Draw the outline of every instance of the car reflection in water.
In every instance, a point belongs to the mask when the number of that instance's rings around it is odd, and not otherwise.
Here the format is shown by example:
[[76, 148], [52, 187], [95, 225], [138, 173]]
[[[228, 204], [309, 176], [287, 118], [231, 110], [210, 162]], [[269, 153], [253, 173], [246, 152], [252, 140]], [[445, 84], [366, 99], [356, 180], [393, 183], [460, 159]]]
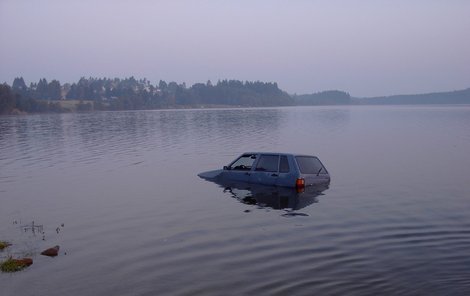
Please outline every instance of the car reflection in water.
[[[287, 217], [296, 216], [308, 216], [307, 214], [298, 212], [297, 211], [318, 202], [318, 196], [323, 195], [323, 191], [328, 190], [328, 184], [323, 184], [296, 189], [296, 188], [273, 186], [269, 186], [251, 183], [237, 182], [220, 178], [212, 179], [203, 178], [209, 181], [214, 182], [223, 188], [223, 192], [245, 204], [256, 206], [260, 209], [267, 209], [282, 210], [286, 212], [282, 215]], [[249, 210], [244, 211], [249, 213]]]

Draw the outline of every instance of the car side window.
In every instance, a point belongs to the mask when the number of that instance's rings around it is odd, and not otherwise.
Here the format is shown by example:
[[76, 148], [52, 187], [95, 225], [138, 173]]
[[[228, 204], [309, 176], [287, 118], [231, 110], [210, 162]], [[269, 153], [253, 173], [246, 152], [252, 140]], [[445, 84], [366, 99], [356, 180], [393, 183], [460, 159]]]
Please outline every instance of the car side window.
[[245, 154], [240, 157], [234, 162], [231, 164], [230, 169], [233, 170], [251, 170], [252, 167], [254, 162], [256, 159], [256, 155], [254, 154]]
[[276, 172], [278, 171], [279, 161], [279, 155], [261, 155], [256, 167], [256, 171]]
[[287, 156], [282, 155], [280, 159], [279, 172], [282, 173], [287, 173], [291, 170], [290, 169], [287, 157]]

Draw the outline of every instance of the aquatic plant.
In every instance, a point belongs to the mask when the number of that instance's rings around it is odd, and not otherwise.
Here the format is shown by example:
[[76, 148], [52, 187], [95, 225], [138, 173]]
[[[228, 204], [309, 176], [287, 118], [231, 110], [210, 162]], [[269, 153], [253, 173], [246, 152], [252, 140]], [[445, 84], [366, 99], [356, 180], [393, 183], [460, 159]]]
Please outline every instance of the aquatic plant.
[[18, 259], [14, 259], [10, 257], [8, 259], [0, 264], [0, 270], [3, 272], [16, 272], [22, 270], [27, 267], [31, 265], [33, 263], [32, 259], [28, 258]]
[[9, 246], [10, 246], [12, 245], [8, 242], [4, 241], [0, 241], [0, 250], [2, 250], [8, 247]]

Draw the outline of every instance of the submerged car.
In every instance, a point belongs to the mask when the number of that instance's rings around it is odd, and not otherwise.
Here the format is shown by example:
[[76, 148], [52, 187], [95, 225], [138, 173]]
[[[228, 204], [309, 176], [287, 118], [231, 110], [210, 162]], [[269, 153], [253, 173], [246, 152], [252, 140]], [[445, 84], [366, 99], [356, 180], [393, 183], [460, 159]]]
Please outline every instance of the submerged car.
[[202, 178], [215, 181], [218, 180], [254, 183], [258, 184], [275, 186], [301, 188], [312, 185], [323, 184], [329, 184], [330, 180], [330, 176], [327, 170], [320, 160], [316, 156], [306, 155], [299, 155], [283, 153], [250, 152], [243, 154], [222, 169], [200, 173], [198, 176]]

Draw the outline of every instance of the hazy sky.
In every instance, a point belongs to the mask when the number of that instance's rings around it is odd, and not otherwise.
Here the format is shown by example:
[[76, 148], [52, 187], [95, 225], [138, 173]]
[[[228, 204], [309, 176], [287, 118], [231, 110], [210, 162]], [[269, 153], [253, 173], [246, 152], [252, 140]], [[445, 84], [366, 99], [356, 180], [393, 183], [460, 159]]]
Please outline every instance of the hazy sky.
[[209, 0], [205, 1], [83, 0], [78, 1], [58, 0], [0, 0], [0, 82], [12, 83], [14, 77], [23, 76], [27, 83], [44, 78], [76, 83], [80, 77], [125, 77], [148, 78], [153, 84], [161, 80], [192, 83], [228, 79], [274, 81], [283, 89], [291, 93], [308, 93], [331, 89], [345, 90], [356, 96], [367, 96], [460, 89], [470, 87], [470, 0], [437, 0], [287, 1], [264, 0], [239, 1]]

